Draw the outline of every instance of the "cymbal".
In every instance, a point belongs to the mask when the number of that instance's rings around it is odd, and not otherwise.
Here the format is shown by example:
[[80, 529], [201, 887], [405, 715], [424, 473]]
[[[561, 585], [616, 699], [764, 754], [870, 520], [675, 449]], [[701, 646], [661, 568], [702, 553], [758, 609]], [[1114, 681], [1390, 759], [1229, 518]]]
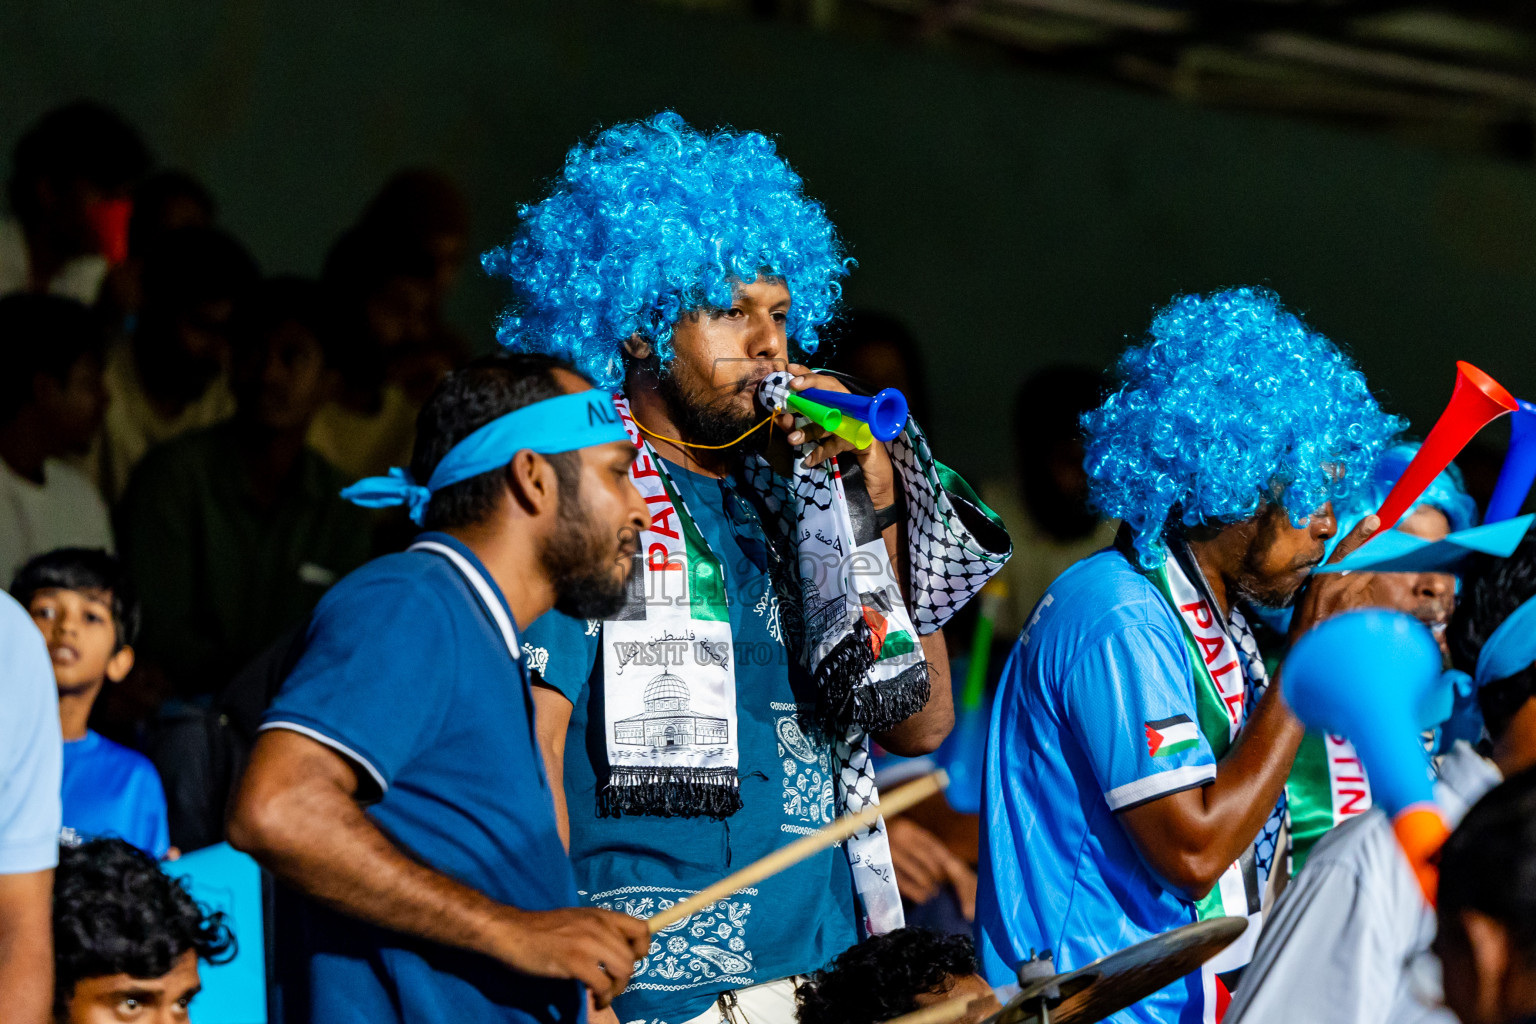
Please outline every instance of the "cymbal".
[[1092, 1024], [1147, 997], [1193, 971], [1235, 940], [1248, 927], [1246, 917], [1224, 917], [1190, 924], [1123, 949], [1076, 970], [1030, 982], [996, 1014], [984, 1020], [985, 1024]]

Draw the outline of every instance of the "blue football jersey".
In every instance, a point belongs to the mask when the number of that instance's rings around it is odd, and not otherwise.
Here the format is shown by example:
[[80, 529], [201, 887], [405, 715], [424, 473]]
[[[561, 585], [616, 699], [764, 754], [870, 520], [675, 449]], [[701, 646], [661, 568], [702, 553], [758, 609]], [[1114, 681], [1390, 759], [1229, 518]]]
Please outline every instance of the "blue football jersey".
[[[1050, 949], [1061, 972], [1197, 920], [1194, 904], [1162, 883], [1140, 856], [1115, 814], [1130, 807], [1215, 780], [1216, 759], [1198, 724], [1193, 668], [1178, 617], [1153, 584], [1113, 548], [1078, 562], [1054, 582], [1033, 611], [1007, 662], [994, 705], [986, 756], [982, 846], [976, 929], [984, 973], [993, 985], [1013, 982], [1016, 965], [1034, 952]], [[1109, 1019], [1116, 1022], [1200, 1022], [1205, 1015], [1201, 976], [1196, 973]]]

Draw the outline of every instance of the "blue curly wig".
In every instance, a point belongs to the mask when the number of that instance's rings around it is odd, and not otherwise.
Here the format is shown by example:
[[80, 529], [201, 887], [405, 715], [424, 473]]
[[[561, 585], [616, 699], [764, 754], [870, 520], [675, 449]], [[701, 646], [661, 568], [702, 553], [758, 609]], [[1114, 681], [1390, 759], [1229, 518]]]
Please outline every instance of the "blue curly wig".
[[1347, 502], [1357, 490], [1371, 487], [1371, 471], [1383, 448], [1404, 424], [1380, 409], [1356, 366], [1332, 341], [1310, 329], [1269, 290], [1242, 287], [1211, 294], [1178, 296], [1154, 317], [1146, 341], [1125, 351], [1117, 365], [1118, 386], [1101, 407], [1082, 416], [1091, 502], [1104, 516], [1121, 519], [1133, 530], [1135, 547], [1144, 569], [1162, 564], [1164, 529], [1176, 519], [1187, 525], [1233, 523], [1256, 515], [1266, 501], [1279, 501], [1297, 527], [1328, 500]]
[[484, 269], [511, 282], [514, 299], [498, 324], [498, 340], [517, 350], [546, 352], [567, 358], [605, 387], [618, 388], [624, 377], [619, 345], [634, 333], [650, 341], [664, 363], [670, 359], [673, 325], [687, 312], [706, 307], [730, 307], [732, 282], [768, 276], [783, 279], [792, 297], [786, 332], [806, 354], [817, 348], [817, 329], [833, 318], [841, 293], [841, 281], [852, 264], [822, 206], [804, 195], [801, 181], [764, 134], [724, 130], [702, 135], [672, 111], [642, 121], [620, 124], [571, 149], [551, 195], [519, 210], [520, 224], [511, 242], [482, 256]]

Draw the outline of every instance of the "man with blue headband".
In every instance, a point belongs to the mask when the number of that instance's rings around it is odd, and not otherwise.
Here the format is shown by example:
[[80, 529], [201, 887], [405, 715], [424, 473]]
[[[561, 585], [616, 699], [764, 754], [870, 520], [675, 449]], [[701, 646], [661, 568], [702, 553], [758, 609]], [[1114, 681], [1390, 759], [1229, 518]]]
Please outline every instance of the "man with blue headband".
[[[639, 451], [631, 475], [651, 511], [626, 607], [612, 616], [545, 615], [526, 634], [550, 776], [562, 779], [571, 855], [585, 903], [648, 918], [732, 871], [877, 800], [869, 742], [906, 755], [934, 750], [951, 727], [953, 712], [941, 626], [1004, 563], [1007, 535], [954, 475], [933, 461], [921, 431], [908, 420], [894, 440], [861, 448], [774, 410], [805, 387], [846, 391], [843, 381], [801, 365], [834, 312], [849, 263], [831, 223], [766, 136], [750, 132], [701, 133], [671, 113], [607, 129], [571, 151], [548, 197], [525, 209], [515, 236], [484, 263], [511, 282], [513, 299], [500, 336], [512, 348], [565, 355], [621, 396], [619, 407]], [[657, 933], [614, 1009], [620, 1021], [792, 1023], [795, 983], [865, 935], [901, 926], [902, 913], [884, 828], [878, 826]]]
[[[1436, 930], [1435, 915], [1396, 840], [1388, 817], [1374, 808], [1349, 820], [1323, 837], [1275, 907], [1229, 1012], [1227, 1024], [1322, 1020], [1353, 1024], [1401, 1024], [1405, 1022], [1454, 1022], [1455, 1017], [1438, 1005], [1439, 969], [1429, 949]], [[1448, 631], [1453, 663], [1470, 676], [1491, 743], [1487, 759], [1462, 740], [1437, 760], [1436, 802], [1451, 827], [1498, 781], [1536, 767], [1536, 537], [1527, 536], [1508, 559], [1478, 555], [1466, 573], [1466, 585]]]
[[[977, 929], [984, 970], [993, 985], [1011, 981], [1020, 962], [1049, 950], [1056, 970], [1077, 969], [1104, 955], [1201, 918], [1246, 915], [1257, 934], [1271, 878], [1284, 875], [1284, 786], [1303, 730], [1269, 682], [1242, 605], [1296, 606], [1296, 633], [1338, 609], [1341, 581], [1308, 576], [1337, 530], [1332, 506], [1359, 487], [1399, 423], [1382, 413], [1350, 359], [1265, 290], [1247, 288], [1177, 298], [1154, 318], [1147, 339], [1122, 354], [1115, 391], [1083, 420], [1091, 501], [1103, 515], [1123, 521], [1116, 544], [1068, 568], [1036, 605], [1003, 672], [988, 739]], [[1217, 974], [1242, 966], [1253, 945], [1241, 939], [1207, 968], [1110, 1018], [1118, 1023], [1214, 1020], [1225, 994]], [[1352, 551], [1378, 524], [1368, 517], [1338, 551]]]
[[302, 657], [266, 714], [229, 821], [229, 840], [305, 896], [298, 947], [279, 949], [288, 1021], [576, 1024], [589, 994], [600, 1007], [622, 990], [648, 942], [646, 927], [628, 916], [580, 906], [537, 741], [522, 630], [553, 606], [577, 616], [605, 616], [621, 605], [646, 508], [627, 475], [635, 452], [610, 396], [561, 361], [544, 354], [484, 360], [446, 378], [419, 416], [412, 466], [353, 486], [345, 495], [367, 506], [404, 504], [424, 531], [407, 551], [377, 559], [341, 580], [322, 599], [311, 620]]

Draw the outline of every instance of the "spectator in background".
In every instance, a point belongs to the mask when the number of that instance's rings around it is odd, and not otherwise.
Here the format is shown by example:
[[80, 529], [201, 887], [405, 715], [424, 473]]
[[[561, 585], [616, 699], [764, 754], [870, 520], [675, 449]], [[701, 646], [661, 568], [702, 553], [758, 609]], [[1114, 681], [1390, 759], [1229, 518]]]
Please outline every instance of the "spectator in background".
[[234, 411], [227, 378], [229, 321], [235, 306], [258, 281], [258, 269], [243, 247], [226, 233], [214, 228], [188, 227], [167, 232], [144, 258], [142, 309], [129, 344], [115, 346], [108, 354], [105, 379], [111, 402], [107, 412], [98, 465], [101, 488], [110, 502], [122, 494], [133, 467], [152, 446], [225, 419]]
[[1445, 1003], [1464, 1024], [1522, 1024], [1536, 1018], [1536, 889], [1530, 882], [1536, 871], [1536, 770], [1528, 770], [1498, 785], [1471, 809], [1441, 850], [1437, 909], [1439, 929], [1433, 945], [1443, 965]]
[[133, 213], [129, 223], [128, 247], [130, 255], [141, 258], [155, 247], [167, 233], [181, 228], [194, 227], [208, 228], [214, 225], [218, 213], [216, 201], [204, 185], [186, 171], [167, 169], [152, 174], [140, 182], [133, 191]]
[[872, 392], [885, 388], [896, 388], [907, 398], [910, 415], [926, 429], [930, 426], [926, 368], [919, 346], [905, 324], [893, 316], [869, 310], [853, 310], [835, 324], [827, 357], [826, 368], [850, 375]]
[[1016, 544], [1012, 557], [997, 578], [1007, 587], [994, 628], [997, 641], [1011, 645], [1034, 606], [1052, 582], [1073, 563], [1114, 541], [1115, 524], [1102, 521], [1087, 506], [1088, 485], [1079, 417], [1102, 404], [1105, 390], [1103, 375], [1087, 367], [1067, 364], [1048, 367], [1027, 377], [1016, 394], [1013, 413], [1014, 477], [982, 484], [981, 499], [1001, 516]]
[[130, 189], [150, 166], [150, 157], [137, 131], [110, 108], [91, 101], [76, 101], [47, 113], [24, 134], [13, 151], [9, 198], [13, 219], [0, 220], [0, 295], [20, 291], [45, 292], [69, 297], [93, 305], [110, 266], [122, 261], [127, 253], [127, 229], [131, 208]]
[[167, 677], [174, 692], [187, 698], [217, 693], [243, 664], [308, 614], [328, 585], [366, 560], [371, 550], [365, 514], [338, 497], [346, 483], [332, 466], [304, 444], [311, 422], [337, 382], [331, 336], [323, 330], [318, 286], [292, 277], [267, 281], [239, 306], [229, 329], [234, 343], [233, 383], [238, 410], [230, 421], [185, 435], [152, 451], [138, 466], [118, 510], [119, 536], [126, 563], [144, 601], [143, 659]]
[[0, 376], [0, 580], [9, 580], [30, 557], [60, 546], [112, 547], [113, 540], [106, 506], [91, 480], [62, 459], [87, 452], [100, 427], [107, 400], [102, 381], [101, 334], [91, 312], [74, 300], [54, 296], [17, 294], [0, 298], [0, 349], [5, 355], [6, 372]]
[[116, 558], [103, 551], [67, 547], [31, 559], [12, 583], [11, 595], [26, 608], [47, 644], [57, 690], [64, 751], [62, 792], [64, 841], [115, 835], [159, 859], [166, 856], [169, 848], [166, 803], [158, 773], [146, 756], [113, 742], [87, 727], [92, 707], [107, 683], [122, 683], [134, 665], [133, 646], [139, 619], [139, 606]]
[[391, 239], [426, 256], [433, 268], [427, 327], [423, 339], [392, 357], [389, 377], [420, 405], [442, 377], [470, 359], [469, 345], [444, 319], [444, 305], [463, 266], [469, 242], [469, 213], [464, 197], [455, 184], [441, 173], [427, 168], [401, 171], [388, 181], [365, 209], [357, 229], [366, 235]]
[[132, 335], [142, 303], [143, 264], [147, 254], [155, 249], [166, 234], [180, 228], [192, 227], [205, 228], [213, 226], [217, 213], [216, 203], [205, 187], [188, 173], [178, 170], [161, 170], [144, 179], [133, 189], [133, 210], [128, 227], [128, 258], [108, 275], [100, 301], [103, 313], [115, 333]]
[[104, 839], [60, 851], [53, 914], [56, 974], [52, 992], [55, 1024], [100, 1024], [119, 1021], [186, 1022], [189, 1005], [200, 990], [199, 961], [222, 963], [236, 954], [234, 938], [221, 913], [209, 913], [199, 906], [180, 881], [167, 876], [146, 854], [119, 840]]
[[47, 649], [25, 610], [6, 594], [0, 593], [0, 990], [3, 994], [7, 1024], [47, 1024], [53, 991], [53, 944], [49, 914], [60, 822], [61, 749], [58, 708]]
[[409, 465], [419, 402], [390, 376], [396, 360], [427, 345], [431, 334], [436, 264], [427, 252], [398, 238], [354, 229], [338, 241], [327, 258], [322, 281], [330, 308], [328, 332], [335, 335], [340, 388], [316, 416], [309, 435], [309, 445], [340, 469], [349, 482], [387, 472], [391, 466]]
[[434, 267], [432, 288], [434, 305], [440, 310], [463, 267], [469, 243], [469, 211], [463, 194], [449, 178], [433, 169], [417, 168], [399, 172], [384, 185], [362, 214], [359, 225], [364, 231], [399, 238], [429, 255]]

